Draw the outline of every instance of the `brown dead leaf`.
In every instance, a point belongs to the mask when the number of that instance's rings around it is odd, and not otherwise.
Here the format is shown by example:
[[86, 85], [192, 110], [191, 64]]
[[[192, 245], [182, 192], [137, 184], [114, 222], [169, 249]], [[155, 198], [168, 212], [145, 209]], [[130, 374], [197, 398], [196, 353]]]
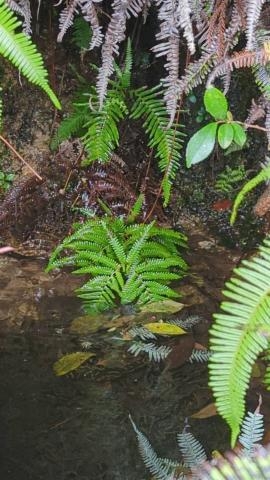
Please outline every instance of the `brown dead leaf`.
[[211, 403], [209, 404], [191, 416], [191, 418], [199, 419], [203, 419], [212, 417], [218, 415], [218, 413], [216, 407], [214, 403]]

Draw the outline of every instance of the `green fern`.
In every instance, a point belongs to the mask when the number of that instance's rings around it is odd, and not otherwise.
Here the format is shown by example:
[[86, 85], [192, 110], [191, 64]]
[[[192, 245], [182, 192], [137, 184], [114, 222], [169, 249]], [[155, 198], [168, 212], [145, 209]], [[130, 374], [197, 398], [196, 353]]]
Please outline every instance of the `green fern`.
[[258, 255], [249, 261], [243, 261], [241, 267], [234, 270], [235, 274], [226, 285], [226, 290], [222, 293], [231, 300], [225, 301], [221, 304], [222, 313], [215, 315], [215, 322], [210, 332], [210, 349], [212, 353], [209, 361], [210, 379], [209, 383], [213, 390], [218, 411], [231, 427], [232, 433], [231, 445], [235, 443], [245, 411], [245, 395], [251, 375], [253, 365], [260, 353], [267, 349], [269, 343], [270, 313], [270, 239], [268, 238], [260, 248]]
[[81, 16], [78, 17], [74, 19], [73, 28], [72, 42], [81, 50], [87, 50], [89, 47], [92, 35], [92, 31], [90, 26], [88, 22]]
[[[119, 301], [123, 304], [134, 303], [142, 304], [180, 296], [167, 285], [172, 281], [181, 278], [186, 270], [186, 264], [179, 254], [178, 246], [186, 246], [186, 239], [181, 233], [159, 227], [152, 222], [151, 224], [127, 225], [123, 219], [108, 217], [103, 219], [89, 219], [82, 225], [75, 225], [75, 232], [64, 240], [55, 250], [52, 255], [47, 269], [60, 268], [66, 265], [75, 267], [74, 274], [88, 274], [91, 278], [78, 291], [78, 296], [84, 300], [86, 310], [102, 310], [110, 308]], [[145, 250], [150, 240], [153, 251], [148, 255]], [[68, 250], [72, 251], [70, 255], [65, 255]], [[162, 251], [157, 250], [162, 245]], [[153, 253], [156, 249], [158, 254]]]
[[163, 94], [159, 86], [151, 89], [142, 88], [133, 91], [135, 102], [132, 108], [131, 118], [137, 119], [142, 118], [145, 120], [143, 126], [149, 138], [148, 146], [155, 149], [159, 162], [159, 166], [160, 170], [163, 174], [162, 184], [164, 200], [164, 206], [168, 205], [172, 183], [178, 170], [181, 157], [180, 152], [182, 148], [183, 134], [179, 129], [180, 125], [174, 124], [168, 128], [169, 120], [165, 104], [162, 98]]
[[42, 57], [37, 51], [36, 47], [28, 36], [23, 33], [17, 33], [16, 30], [21, 24], [21, 23], [6, 4], [4, 0], [0, 0], [0, 54], [6, 58], [32, 83], [43, 89], [52, 101], [56, 108], [60, 109], [61, 107], [59, 102], [56, 96], [50, 87], [48, 81], [48, 75], [43, 63]]
[[238, 211], [240, 206], [247, 194], [255, 188], [261, 183], [269, 180], [270, 178], [270, 166], [267, 167], [262, 169], [257, 175], [247, 182], [237, 195], [235, 200], [234, 203], [232, 213], [230, 219], [230, 223], [232, 226], [235, 222]]
[[219, 174], [216, 181], [215, 186], [215, 190], [218, 192], [223, 193], [229, 195], [234, 191], [236, 186], [240, 182], [245, 179], [246, 175], [246, 173], [245, 169], [243, 165], [241, 165], [233, 169], [227, 165], [224, 171]]

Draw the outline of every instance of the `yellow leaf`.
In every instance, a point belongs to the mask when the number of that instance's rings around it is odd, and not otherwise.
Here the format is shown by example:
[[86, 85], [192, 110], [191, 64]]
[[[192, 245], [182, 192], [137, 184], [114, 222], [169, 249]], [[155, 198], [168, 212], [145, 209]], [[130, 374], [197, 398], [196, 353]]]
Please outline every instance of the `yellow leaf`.
[[76, 352], [69, 354], [65, 355], [58, 360], [58, 361], [54, 363], [53, 368], [54, 372], [56, 376], [61, 376], [65, 375], [74, 370], [80, 367], [85, 361], [94, 356], [95, 356], [95, 354], [91, 352]]
[[175, 313], [179, 311], [185, 307], [185, 305], [181, 303], [177, 302], [173, 300], [168, 299], [162, 301], [149, 303], [140, 308], [140, 312], [145, 313]]
[[144, 327], [154, 334], [172, 336], [186, 334], [187, 332], [180, 327], [178, 326], [163, 322], [156, 322], [154, 323], [150, 323], [144, 324]]

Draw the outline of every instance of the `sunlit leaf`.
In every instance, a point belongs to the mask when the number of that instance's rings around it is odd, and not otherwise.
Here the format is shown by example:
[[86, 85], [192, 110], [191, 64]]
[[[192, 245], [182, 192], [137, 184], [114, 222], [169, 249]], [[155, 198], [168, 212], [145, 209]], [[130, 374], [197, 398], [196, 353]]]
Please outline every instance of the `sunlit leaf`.
[[214, 87], [209, 87], [206, 91], [204, 95], [204, 103], [206, 111], [212, 115], [215, 119], [220, 120], [225, 120], [227, 116], [228, 106], [227, 100], [224, 94], [218, 89]]
[[58, 361], [54, 363], [53, 368], [53, 370], [56, 376], [61, 376], [65, 375], [78, 368], [86, 361], [90, 358], [94, 356], [95, 356], [95, 354], [91, 352], [76, 352], [69, 354], [65, 355], [58, 360]]
[[143, 306], [140, 310], [140, 312], [145, 313], [175, 313], [183, 309], [185, 306], [184, 304], [177, 302], [173, 300], [168, 299], [166, 300], [149, 303]]
[[180, 335], [186, 334], [187, 332], [180, 327], [178, 326], [163, 322], [153, 322], [155, 323], [150, 323], [144, 324], [144, 327], [154, 334], [171, 336]]
[[205, 159], [210, 155], [214, 148], [216, 137], [216, 133], [218, 124], [215, 122], [213, 122], [208, 124], [193, 135], [190, 139], [187, 146], [186, 155], [186, 165], [188, 168], [195, 164], [199, 163]]
[[218, 130], [218, 142], [221, 147], [221, 148], [226, 149], [230, 146], [233, 140], [234, 136], [234, 131], [232, 125], [227, 123], [220, 125], [220, 126]]

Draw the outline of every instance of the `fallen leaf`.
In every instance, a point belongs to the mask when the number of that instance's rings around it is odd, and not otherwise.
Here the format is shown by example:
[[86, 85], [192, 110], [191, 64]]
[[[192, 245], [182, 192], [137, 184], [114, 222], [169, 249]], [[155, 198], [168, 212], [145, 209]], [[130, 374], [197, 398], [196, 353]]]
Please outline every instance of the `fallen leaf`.
[[72, 371], [77, 369], [78, 368], [86, 361], [90, 358], [94, 356], [95, 356], [95, 354], [91, 352], [73, 352], [75, 353], [67, 354], [62, 357], [56, 362], [54, 363], [53, 368], [54, 372], [56, 376], [62, 376], [67, 374]]
[[162, 335], [170, 336], [181, 335], [188, 333], [180, 327], [178, 326], [163, 322], [156, 322], [154, 323], [150, 323], [144, 324], [144, 327], [151, 332], [155, 334]]
[[83, 335], [96, 332], [102, 327], [103, 327], [108, 318], [102, 315], [86, 315], [78, 317], [77, 318], [73, 320], [70, 326], [70, 332], [73, 333], [83, 334]]
[[166, 366], [169, 368], [178, 368], [188, 361], [194, 347], [194, 340], [193, 335], [189, 334], [182, 336], [180, 336], [170, 340], [168, 344], [172, 349], [171, 353], [170, 353], [166, 359]]
[[175, 313], [183, 309], [185, 306], [184, 304], [171, 300], [167, 299], [162, 301], [149, 303], [140, 308], [140, 312], [145, 313]]
[[212, 209], [216, 211], [225, 211], [230, 209], [232, 205], [232, 200], [228, 199], [222, 199], [224, 200], [219, 200], [215, 202], [212, 206]]
[[215, 403], [211, 403], [197, 412], [195, 414], [191, 415], [191, 418], [199, 419], [203, 419], [212, 417], [218, 415], [217, 409], [216, 408]]

